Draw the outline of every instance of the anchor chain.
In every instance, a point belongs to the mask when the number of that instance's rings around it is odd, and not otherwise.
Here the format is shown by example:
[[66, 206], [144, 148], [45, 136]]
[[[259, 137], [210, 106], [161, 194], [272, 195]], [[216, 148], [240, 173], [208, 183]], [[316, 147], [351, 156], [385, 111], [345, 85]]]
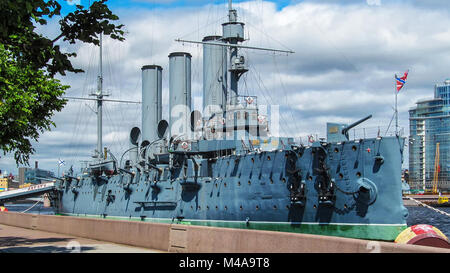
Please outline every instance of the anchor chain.
[[325, 161], [325, 156], [319, 156], [318, 164], [319, 166], [315, 170], [318, 174], [318, 178], [317, 184], [319, 191], [319, 203], [330, 205], [333, 205], [336, 197], [335, 192], [335, 182], [332, 178], [329, 172], [330, 168], [327, 165]]
[[289, 175], [289, 179], [288, 188], [290, 194], [289, 197], [291, 201], [291, 204], [296, 205], [304, 206], [306, 196], [305, 191], [306, 186], [304, 182], [302, 182], [302, 172], [300, 168], [296, 168], [296, 164], [298, 157], [296, 153], [290, 153], [287, 160], [287, 168], [286, 170]]

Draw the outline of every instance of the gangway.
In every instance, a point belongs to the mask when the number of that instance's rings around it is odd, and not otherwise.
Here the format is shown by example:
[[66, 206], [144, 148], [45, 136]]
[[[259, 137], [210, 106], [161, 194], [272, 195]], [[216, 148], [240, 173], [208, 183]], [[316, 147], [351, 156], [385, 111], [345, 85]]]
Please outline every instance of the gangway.
[[13, 202], [19, 200], [35, 197], [43, 195], [43, 194], [53, 192], [57, 190], [57, 182], [48, 182], [50, 183], [39, 184], [19, 189], [2, 192], [0, 192], [0, 204], [9, 202]]

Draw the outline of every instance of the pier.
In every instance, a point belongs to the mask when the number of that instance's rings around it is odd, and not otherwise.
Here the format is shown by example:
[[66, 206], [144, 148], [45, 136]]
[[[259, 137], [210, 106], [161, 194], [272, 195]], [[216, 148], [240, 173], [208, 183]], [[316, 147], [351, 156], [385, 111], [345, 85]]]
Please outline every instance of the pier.
[[13, 202], [26, 199], [26, 198], [39, 197], [45, 198], [42, 195], [55, 191], [57, 186], [55, 182], [48, 182], [50, 183], [38, 184], [20, 189], [16, 189], [3, 192], [0, 192], [0, 204], [9, 202]]
[[89, 239], [57, 233], [48, 232], [11, 226], [3, 225], [0, 224], [0, 253], [163, 253], [163, 251], [142, 248], [102, 241]]
[[[9, 212], [1, 212], [0, 217], [0, 241], [3, 245], [2, 249], [17, 250], [21, 252], [39, 252], [66, 251], [70, 242], [82, 251], [111, 252], [115, 251], [124, 252], [141, 252], [145, 250], [153, 252], [210, 253], [450, 253], [449, 249], [393, 243], [389, 242], [363, 240], [337, 237], [269, 231], [210, 227], [187, 225], [154, 223], [135, 221], [101, 219], [48, 215], [39, 215]], [[35, 246], [42, 243], [52, 244], [45, 246]], [[72, 241], [79, 242], [78, 245]]]

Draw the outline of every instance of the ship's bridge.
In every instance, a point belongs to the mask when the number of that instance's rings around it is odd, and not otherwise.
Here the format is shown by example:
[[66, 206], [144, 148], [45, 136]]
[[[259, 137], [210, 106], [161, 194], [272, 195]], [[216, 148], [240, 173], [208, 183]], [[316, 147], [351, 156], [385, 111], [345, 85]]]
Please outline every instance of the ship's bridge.
[[203, 130], [206, 139], [241, 139], [237, 136], [245, 136], [246, 138], [250, 135], [255, 137], [268, 135], [268, 126], [267, 109], [259, 109], [257, 98], [256, 96], [236, 96], [233, 101], [236, 103], [226, 106], [226, 111], [217, 112], [209, 119], [204, 121], [204, 126], [197, 130]]

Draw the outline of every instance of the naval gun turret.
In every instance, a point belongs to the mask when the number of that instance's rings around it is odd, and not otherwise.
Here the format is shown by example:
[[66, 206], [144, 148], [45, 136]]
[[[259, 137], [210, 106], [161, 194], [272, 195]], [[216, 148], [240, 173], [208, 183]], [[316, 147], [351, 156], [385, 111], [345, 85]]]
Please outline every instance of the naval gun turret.
[[349, 125], [336, 123], [327, 123], [327, 141], [330, 142], [337, 142], [348, 141], [349, 137], [348, 132], [353, 128], [357, 126], [371, 118], [372, 118], [372, 115], [370, 115], [357, 121]]

